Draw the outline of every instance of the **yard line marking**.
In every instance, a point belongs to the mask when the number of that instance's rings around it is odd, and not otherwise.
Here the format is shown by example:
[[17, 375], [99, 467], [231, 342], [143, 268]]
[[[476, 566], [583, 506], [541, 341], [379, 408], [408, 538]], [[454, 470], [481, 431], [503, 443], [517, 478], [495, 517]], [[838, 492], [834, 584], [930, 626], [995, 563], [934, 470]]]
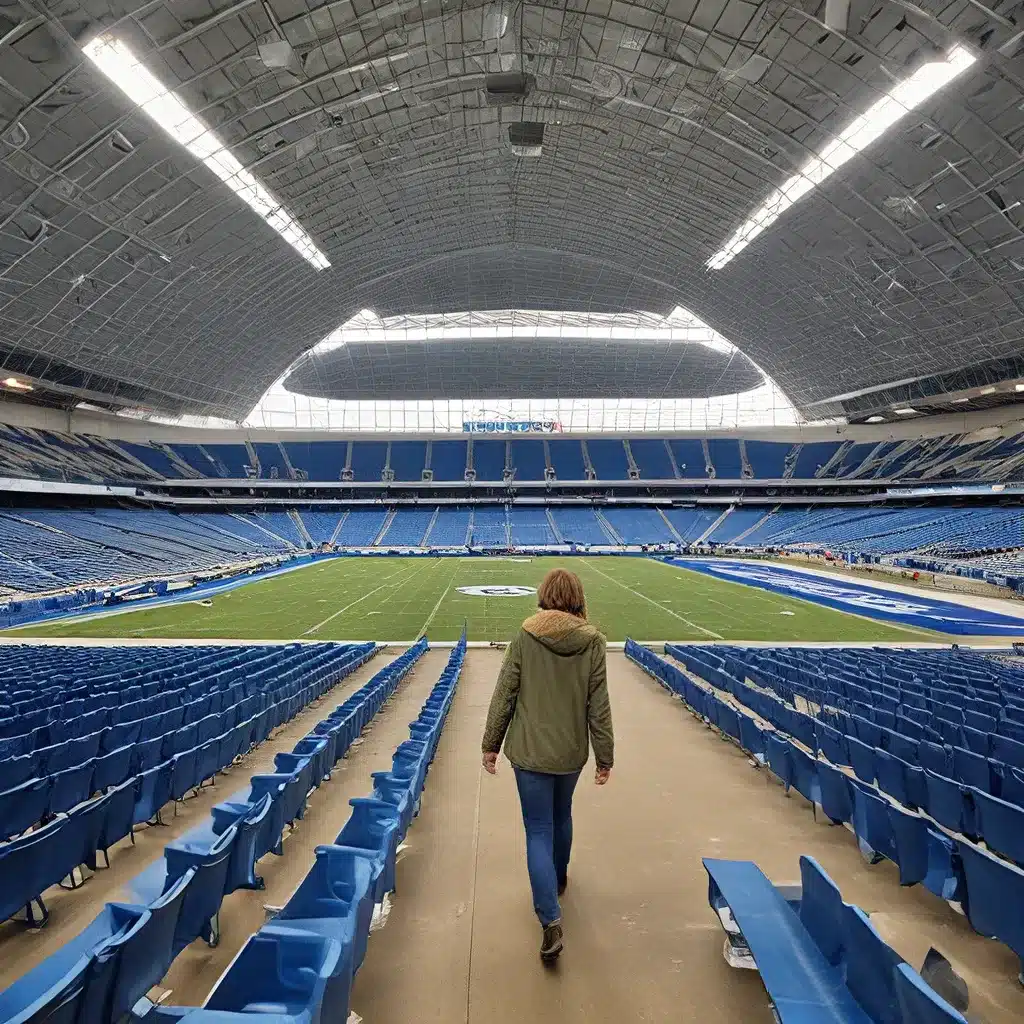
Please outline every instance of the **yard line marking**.
[[447, 596], [455, 579], [454, 571], [450, 578], [447, 586], [428, 617], [426, 621], [417, 635], [417, 640], [426, 634], [427, 629], [431, 623], [444, 600]]
[[[407, 571], [405, 566], [383, 578], [385, 580], [377, 587], [363, 595], [337, 611], [330, 616], [303, 632], [300, 636], [305, 636], [317, 632], [325, 625], [378, 591], [385, 588], [388, 580], [401, 573]], [[414, 575], [421, 569], [418, 565], [410, 576]]]
[[609, 575], [595, 565], [591, 559], [586, 561], [587, 566], [607, 579], [638, 597], [652, 604], [695, 629], [707, 635], [720, 640], [725, 638], [721, 635], [703, 627], [679, 614]]

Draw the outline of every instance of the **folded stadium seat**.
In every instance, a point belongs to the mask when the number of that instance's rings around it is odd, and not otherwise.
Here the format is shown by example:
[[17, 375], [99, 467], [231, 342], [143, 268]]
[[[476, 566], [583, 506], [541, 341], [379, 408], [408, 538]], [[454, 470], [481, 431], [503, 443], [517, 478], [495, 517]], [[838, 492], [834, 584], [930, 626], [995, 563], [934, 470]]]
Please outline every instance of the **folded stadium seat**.
[[921, 741], [918, 746], [918, 759], [921, 767], [934, 774], [951, 777], [954, 772], [952, 748], [928, 741]]
[[847, 738], [847, 743], [853, 770], [859, 780], [870, 785], [875, 782], [875, 748], [868, 745], [855, 737], [851, 736]]
[[400, 823], [399, 816], [392, 806], [382, 801], [364, 798], [353, 798], [349, 802], [353, 809], [352, 813], [333, 844], [366, 851], [370, 856], [373, 867], [373, 890], [375, 903], [381, 903], [385, 894], [395, 890], [395, 861]]
[[939, 995], [906, 963], [896, 964], [894, 979], [895, 992], [902, 1020], [908, 1024], [968, 1024], [967, 1019], [955, 1008]]
[[965, 890], [962, 902], [965, 913], [973, 929], [984, 936], [997, 939], [1010, 947], [1022, 961], [1020, 979], [1024, 984], [1024, 913], [1020, 912], [1024, 904], [1024, 871], [969, 843], [959, 843], [958, 849], [964, 872]]
[[[118, 959], [112, 1006], [131, 1008], [155, 985], [166, 975], [178, 951], [175, 946], [175, 935], [183, 905], [197, 871], [196, 867], [190, 868], [147, 906], [132, 904], [134, 908], [149, 912], [141, 928], [132, 935], [131, 941], [123, 944]], [[115, 1022], [121, 1018], [111, 1016], [108, 1020]]]
[[286, 785], [284, 797], [287, 823], [304, 817], [307, 797], [312, 788], [322, 780], [322, 774], [314, 781], [314, 765], [319, 766], [322, 762], [321, 755], [326, 746], [326, 741], [321, 741], [315, 744], [315, 750], [313, 754], [281, 753], [274, 756], [274, 774], [293, 776], [293, 781]]
[[887, 802], [887, 810], [895, 843], [896, 861], [900, 874], [900, 885], [922, 884], [934, 894], [947, 901], [958, 902], [960, 885], [959, 873], [956, 866], [956, 844], [948, 837], [930, 827], [928, 821], [919, 815]]
[[[189, 792], [198, 788], [202, 780], [199, 774], [199, 759], [201, 748], [195, 747], [174, 755], [170, 758], [171, 770], [169, 797], [177, 803], [183, 801]], [[174, 812], [177, 813], [177, 805]]]
[[131, 769], [134, 749], [130, 744], [106, 753], [100, 754], [93, 762], [94, 769], [93, 784], [94, 790], [101, 792], [112, 786], [118, 786], [134, 774]]
[[324, 733], [311, 733], [296, 743], [292, 753], [298, 755], [311, 757], [313, 761], [311, 775], [311, 780], [314, 786], [318, 786], [322, 782], [329, 779], [337, 758], [337, 745], [338, 735], [337, 731], [328, 731]]
[[160, 824], [160, 813], [162, 808], [170, 799], [173, 762], [169, 760], [137, 776], [136, 804], [132, 824], [155, 821]]
[[215, 736], [205, 741], [200, 742], [196, 748], [197, 754], [196, 776], [199, 781], [197, 785], [201, 786], [203, 781], [214, 778], [222, 766], [219, 757], [221, 744], [219, 737]]
[[[0, 761], [0, 794], [21, 785], [28, 780], [38, 777], [39, 773], [37, 769], [38, 759], [34, 754], [30, 753], [18, 756], [11, 756]], [[0, 757], [3, 757], [3, 752], [0, 748]]]
[[52, 775], [84, 763], [96, 757], [99, 752], [102, 733], [96, 733], [74, 740], [70, 740], [37, 750], [35, 754], [40, 771]]
[[[65, 943], [47, 958], [0, 993], [0, 1019], [11, 1024], [75, 1024], [95, 1020], [107, 1020], [103, 1013], [109, 1004], [116, 958], [123, 943], [142, 926], [149, 913], [146, 909], [107, 903], [91, 924], [76, 937]], [[89, 1003], [88, 1015], [84, 1009]]]
[[831, 966], [838, 966], [842, 961], [844, 952], [843, 931], [843, 902], [839, 890], [831, 879], [813, 858], [805, 855], [800, 857], [801, 888], [799, 910], [800, 921]]
[[894, 969], [903, 959], [879, 935], [864, 912], [859, 907], [843, 904], [843, 936], [846, 986], [874, 1024], [901, 1024], [894, 978]]
[[766, 748], [766, 757], [768, 765], [772, 772], [783, 784], [787, 793], [793, 781], [793, 771], [791, 757], [792, 744], [786, 739], [773, 732], [765, 732]]
[[896, 863], [898, 858], [895, 838], [887, 811], [888, 802], [878, 796], [867, 786], [855, 780], [850, 780], [850, 789], [853, 802], [852, 824], [861, 852], [870, 863], [875, 863], [884, 858]]
[[792, 768], [793, 787], [813, 805], [818, 806], [821, 801], [821, 794], [817, 771], [817, 760], [798, 746], [790, 744], [790, 760]]
[[51, 779], [46, 777], [31, 779], [9, 790], [0, 793], [0, 839], [7, 839], [13, 836], [19, 835], [42, 819], [46, 813], [51, 785]]
[[277, 924], [313, 931], [352, 945], [351, 964], [353, 972], [361, 965], [365, 954], [374, 905], [372, 858], [364, 851], [332, 845], [316, 847], [314, 865], [273, 921]]
[[717, 721], [718, 728], [724, 733], [738, 742], [740, 737], [739, 717], [734, 707], [724, 702], [720, 702]]
[[103, 819], [102, 826], [96, 840], [96, 849], [103, 852], [105, 864], [109, 867], [108, 851], [112, 846], [123, 838], [130, 837], [133, 846], [135, 844], [134, 829], [138, 782], [133, 776], [111, 790], [106, 794], [107, 798], [106, 813]]
[[141, 721], [136, 721], [109, 725], [103, 732], [100, 746], [101, 752], [108, 752], [126, 745], [134, 745], [139, 739], [142, 725]]
[[1018, 769], [1024, 770], [1024, 744], [1005, 736], [993, 734], [990, 738], [990, 755], [993, 759], [1001, 761]]
[[740, 743], [743, 749], [763, 763], [765, 755], [765, 745], [764, 730], [748, 715], [740, 713], [739, 718]]
[[875, 774], [879, 788], [902, 804], [909, 806], [916, 807], [908, 792], [906, 782], [906, 770], [907, 766], [904, 762], [881, 749], [875, 749], [874, 756]]
[[[6, 920], [24, 907], [28, 923], [38, 927], [46, 924], [49, 914], [42, 899], [43, 892], [62, 878], [64, 874], [53, 874], [60, 869], [56, 863], [61, 831], [66, 823], [66, 818], [58, 818], [49, 824], [9, 843], [0, 845], [0, 921]], [[35, 913], [33, 904], [38, 904], [40, 916]]]
[[[272, 1021], [276, 1024], [283, 1018], [315, 1024], [346, 1021], [348, 1013], [348, 992], [343, 974], [332, 984], [343, 954], [341, 943], [316, 934], [268, 924], [252, 936], [219, 980], [204, 1004], [204, 1011], [227, 1011], [259, 1016], [260, 1021]], [[202, 1011], [184, 1016], [182, 1024], [200, 1024], [204, 1015]]]
[[992, 733], [996, 731], [997, 719], [991, 715], [968, 709], [964, 711], [964, 725], [968, 726], [982, 732]]
[[237, 828], [233, 826], [220, 835], [212, 837], [212, 841], [194, 840], [187, 835], [165, 846], [165, 857], [137, 876], [130, 884], [132, 902], [150, 906], [174, 887], [181, 878], [190, 872], [194, 872], [180, 908], [175, 926], [172, 950], [175, 955], [200, 936], [212, 947], [219, 943], [218, 917], [225, 890], [225, 884], [233, 846], [237, 835]]
[[993, 793], [993, 774], [989, 759], [960, 747], [953, 747], [953, 776], [964, 785], [969, 786], [989, 794]]
[[999, 854], [1015, 862], [1020, 866], [1024, 866], [1024, 809], [974, 788], [968, 794], [973, 803], [976, 830], [988, 850]]
[[968, 802], [967, 791], [958, 781], [925, 770], [925, 775], [928, 801], [924, 809], [928, 815], [950, 830], [969, 836], [975, 835], [973, 806]]
[[882, 747], [882, 733], [880, 728], [868, 719], [860, 715], [851, 715], [852, 736], [863, 744], [872, 747]]
[[961, 729], [963, 740], [961, 745], [972, 752], [986, 757], [991, 756], [991, 747], [994, 734], [983, 732], [965, 725]]
[[820, 791], [820, 805], [824, 814], [835, 824], [842, 824], [852, 821], [853, 813], [853, 805], [850, 793], [850, 780], [843, 772], [829, 764], [818, 761], [817, 768], [818, 783]]
[[998, 794], [993, 794], [1008, 802], [1013, 803], [1018, 806], [1024, 807], [1024, 771], [993, 761], [991, 763], [994, 776], [998, 779]]
[[[236, 838], [232, 846], [224, 888], [225, 896], [239, 888], [254, 889], [264, 889], [263, 879], [256, 872], [256, 862], [269, 851], [265, 832], [271, 815], [273, 800], [270, 794], [266, 794], [250, 808], [248, 812], [235, 821]], [[211, 841], [216, 834], [211, 823], [209, 827], [209, 836]]]
[[846, 735], [818, 721], [815, 725], [816, 749], [834, 765], [848, 765], [850, 761]]

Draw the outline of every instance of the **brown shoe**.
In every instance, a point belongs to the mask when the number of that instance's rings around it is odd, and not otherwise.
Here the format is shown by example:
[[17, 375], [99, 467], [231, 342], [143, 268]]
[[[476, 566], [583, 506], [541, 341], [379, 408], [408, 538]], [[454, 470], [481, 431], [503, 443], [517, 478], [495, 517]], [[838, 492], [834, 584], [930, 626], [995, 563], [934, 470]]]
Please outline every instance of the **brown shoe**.
[[557, 959], [563, 949], [563, 933], [560, 921], [556, 921], [544, 927], [540, 956], [543, 962], [550, 963]]

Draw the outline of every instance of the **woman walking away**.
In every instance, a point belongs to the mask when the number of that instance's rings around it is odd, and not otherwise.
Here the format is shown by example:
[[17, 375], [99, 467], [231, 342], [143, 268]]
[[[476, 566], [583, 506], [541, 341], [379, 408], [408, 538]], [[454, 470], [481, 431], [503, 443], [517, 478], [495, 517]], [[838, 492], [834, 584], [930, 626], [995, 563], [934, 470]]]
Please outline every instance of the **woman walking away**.
[[563, 949], [563, 937], [559, 899], [566, 886], [572, 838], [571, 806], [574, 789], [589, 755], [588, 734], [593, 744], [596, 763], [595, 783], [602, 787], [608, 780], [613, 764], [613, 728], [607, 687], [605, 638], [587, 620], [584, 590], [578, 575], [560, 568], [548, 573], [538, 591], [539, 612], [526, 620], [507, 649], [489, 710], [482, 746], [484, 769], [494, 775], [501, 743], [514, 769], [526, 834], [527, 861], [534, 906], [543, 930], [540, 954], [543, 961], [553, 961]]

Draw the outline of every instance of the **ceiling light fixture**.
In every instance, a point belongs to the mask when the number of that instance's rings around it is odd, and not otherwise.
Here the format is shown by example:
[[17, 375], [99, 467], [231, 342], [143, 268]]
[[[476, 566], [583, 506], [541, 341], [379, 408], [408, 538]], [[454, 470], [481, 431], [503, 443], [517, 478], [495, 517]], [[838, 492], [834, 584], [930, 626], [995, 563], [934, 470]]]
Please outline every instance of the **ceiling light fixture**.
[[34, 390], [33, 386], [27, 382], [18, 379], [12, 376], [2, 380], [3, 386], [13, 390], [24, 391], [29, 392]]
[[995, 393], [997, 389], [995, 386], [987, 386], [980, 389], [978, 393], [983, 396]]
[[885, 417], [880, 415], [872, 415], [864, 421], [869, 424], [873, 424], [880, 423], [885, 421]]
[[83, 46], [84, 53], [100, 70], [167, 133], [203, 163], [260, 217], [318, 271], [330, 267], [330, 262], [291, 214], [253, 174], [246, 170], [220, 139], [150, 72], [123, 42], [104, 33]]
[[950, 49], [943, 60], [926, 63], [907, 79], [896, 84], [863, 114], [852, 122], [815, 157], [777, 189], [706, 263], [707, 269], [720, 270], [793, 204], [829, 177], [856, 154], [872, 143], [908, 112], [919, 106], [974, 63], [977, 59], [963, 46], [957, 45]]
[[896, 408], [892, 411], [894, 411], [896, 415], [903, 416], [916, 414], [917, 410], [911, 407], [902, 407], [900, 408]]
[[1019, 393], [1020, 392], [1024, 392], [1024, 383], [1018, 383], [1014, 385], [1014, 390]]

